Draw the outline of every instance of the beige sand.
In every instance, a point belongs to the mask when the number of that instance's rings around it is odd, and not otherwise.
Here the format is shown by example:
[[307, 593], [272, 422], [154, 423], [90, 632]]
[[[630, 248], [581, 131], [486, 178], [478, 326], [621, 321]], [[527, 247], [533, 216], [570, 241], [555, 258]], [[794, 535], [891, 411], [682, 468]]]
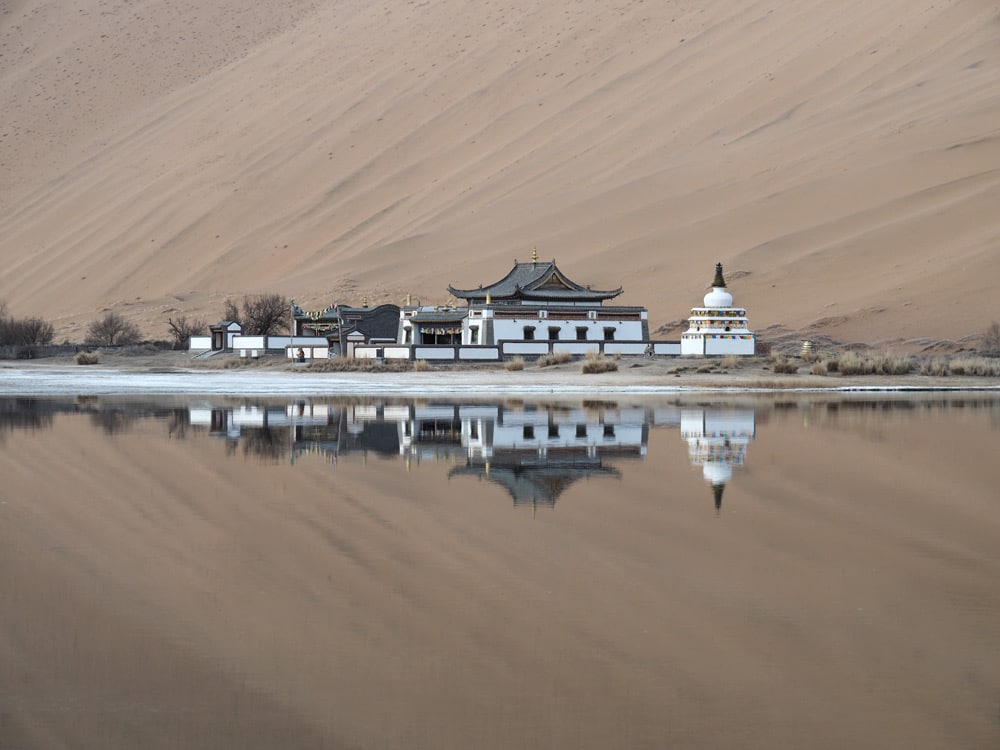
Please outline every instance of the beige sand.
[[622, 302], [649, 306], [652, 326], [669, 336], [703, 293], [717, 259], [725, 262], [737, 303], [748, 306], [755, 329], [829, 335], [840, 341], [963, 340], [969, 345], [999, 313], [992, 290], [1000, 273], [1000, 48], [995, 4], [981, 0], [833, 4], [816, 0], [771, 4], [748, 0], [709, 3], [576, 0], [493, 2], [266, 4], [229, 0], [205, 4], [19, 0], [0, 9], [0, 295], [18, 315], [43, 315], [56, 321], [59, 338], [80, 339], [87, 321], [106, 307], [134, 316], [151, 338], [165, 336], [167, 316], [183, 313], [217, 320], [225, 297], [272, 289], [316, 309], [335, 301], [447, 301], [446, 284], [467, 286], [494, 281], [537, 246], [541, 258], [556, 258], [573, 279], [599, 287], [625, 286]]

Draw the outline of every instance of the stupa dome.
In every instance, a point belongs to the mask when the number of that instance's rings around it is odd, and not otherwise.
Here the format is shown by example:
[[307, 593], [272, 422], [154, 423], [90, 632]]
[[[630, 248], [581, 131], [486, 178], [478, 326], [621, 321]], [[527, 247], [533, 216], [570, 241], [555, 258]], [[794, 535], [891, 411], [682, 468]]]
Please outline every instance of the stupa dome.
[[723, 288], [713, 288], [712, 291], [704, 296], [704, 307], [709, 308], [725, 308], [732, 307], [733, 298], [731, 294]]

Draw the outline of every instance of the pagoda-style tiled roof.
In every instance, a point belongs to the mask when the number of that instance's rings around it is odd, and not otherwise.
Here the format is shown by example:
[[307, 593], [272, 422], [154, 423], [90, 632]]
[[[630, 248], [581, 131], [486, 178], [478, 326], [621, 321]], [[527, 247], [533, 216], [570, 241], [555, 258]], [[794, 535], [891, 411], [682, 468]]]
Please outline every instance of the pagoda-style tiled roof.
[[515, 261], [514, 267], [505, 277], [490, 285], [472, 289], [458, 289], [449, 285], [448, 290], [454, 297], [465, 299], [471, 304], [484, 303], [488, 294], [492, 303], [500, 303], [512, 301], [547, 303], [572, 302], [598, 302], [616, 297], [622, 293], [621, 287], [613, 290], [595, 290], [572, 281], [562, 272], [553, 260], [548, 262], [535, 261], [520, 263]]

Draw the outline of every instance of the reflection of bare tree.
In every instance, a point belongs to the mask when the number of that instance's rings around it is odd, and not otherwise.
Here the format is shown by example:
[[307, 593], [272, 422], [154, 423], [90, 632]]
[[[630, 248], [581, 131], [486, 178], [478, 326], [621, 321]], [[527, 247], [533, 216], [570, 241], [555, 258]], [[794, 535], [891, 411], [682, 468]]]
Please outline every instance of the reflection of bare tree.
[[53, 403], [31, 398], [0, 399], [0, 441], [4, 440], [6, 431], [23, 430], [39, 430], [52, 428], [53, 416], [57, 408]]
[[263, 428], [245, 428], [242, 432], [240, 438], [244, 456], [251, 456], [257, 458], [276, 462], [287, 457], [290, 451], [288, 437], [286, 431]]
[[100, 428], [105, 434], [112, 435], [122, 434], [130, 430], [136, 422], [142, 419], [145, 415], [141, 413], [131, 412], [115, 408], [103, 408], [90, 413], [91, 420], [95, 427]]
[[167, 421], [168, 435], [170, 438], [182, 440], [186, 439], [190, 425], [190, 417], [187, 409], [176, 408], [171, 410]]

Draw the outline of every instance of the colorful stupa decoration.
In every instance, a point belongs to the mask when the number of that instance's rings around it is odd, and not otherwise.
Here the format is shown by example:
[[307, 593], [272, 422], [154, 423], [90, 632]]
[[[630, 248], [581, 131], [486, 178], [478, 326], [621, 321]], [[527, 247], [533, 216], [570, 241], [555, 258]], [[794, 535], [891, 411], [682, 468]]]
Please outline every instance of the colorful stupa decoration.
[[726, 288], [722, 264], [718, 262], [711, 291], [704, 296], [703, 307], [694, 307], [688, 320], [689, 328], [681, 337], [681, 355], [753, 355], [755, 351], [755, 335], [749, 330], [745, 308], [732, 307], [733, 297]]

